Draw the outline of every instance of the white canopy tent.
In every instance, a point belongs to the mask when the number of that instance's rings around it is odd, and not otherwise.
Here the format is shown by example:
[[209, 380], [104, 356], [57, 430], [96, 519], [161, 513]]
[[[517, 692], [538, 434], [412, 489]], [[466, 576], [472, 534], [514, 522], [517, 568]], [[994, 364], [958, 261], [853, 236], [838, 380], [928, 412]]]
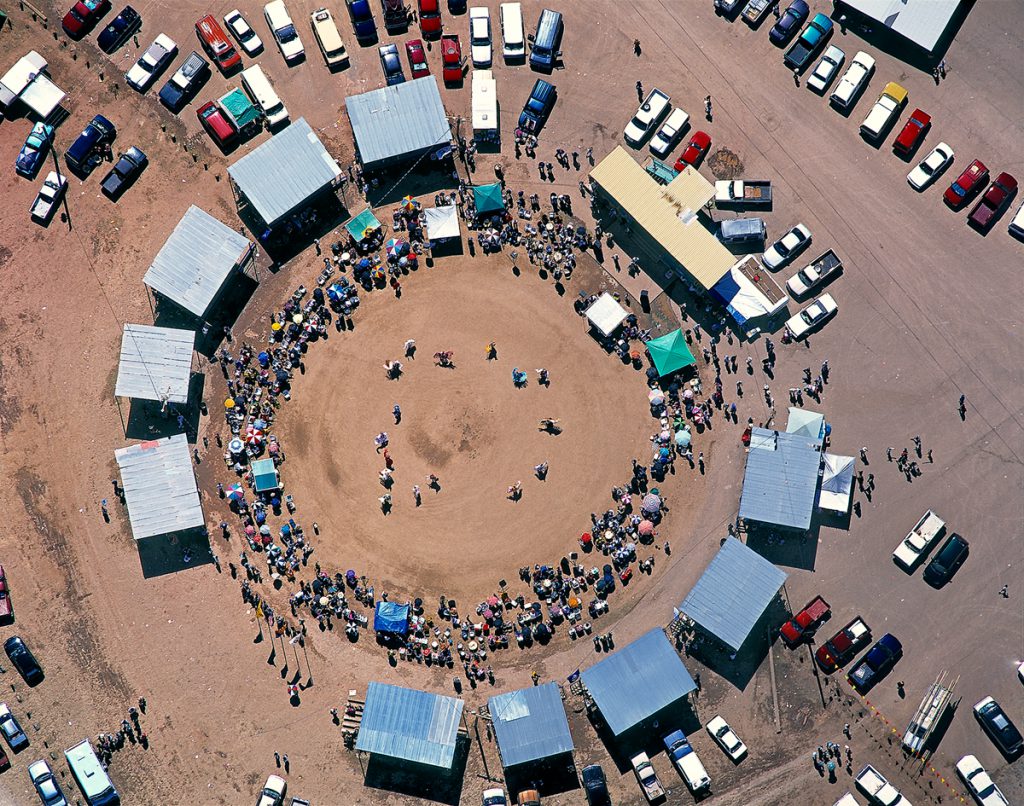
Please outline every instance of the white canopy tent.
[[824, 509], [845, 514], [849, 509], [853, 485], [854, 469], [854, 457], [836, 455], [828, 453], [823, 453], [823, 472], [818, 505], [820, 509]]
[[48, 65], [46, 60], [37, 51], [30, 51], [11, 67], [0, 79], [0, 106], [7, 107], [19, 99], [40, 118], [44, 120], [48, 118], [65, 98], [66, 94], [45, 75]]
[[823, 414], [809, 410], [790, 406], [786, 432], [809, 437], [813, 439], [821, 440], [825, 435], [825, 420]]
[[586, 316], [592, 325], [605, 335], [609, 336], [619, 328], [629, 314], [618, 301], [609, 293], [605, 292], [587, 309]]
[[461, 229], [459, 221], [457, 207], [452, 205], [428, 208], [424, 210], [425, 223], [427, 236], [430, 241], [436, 241], [461, 237]]

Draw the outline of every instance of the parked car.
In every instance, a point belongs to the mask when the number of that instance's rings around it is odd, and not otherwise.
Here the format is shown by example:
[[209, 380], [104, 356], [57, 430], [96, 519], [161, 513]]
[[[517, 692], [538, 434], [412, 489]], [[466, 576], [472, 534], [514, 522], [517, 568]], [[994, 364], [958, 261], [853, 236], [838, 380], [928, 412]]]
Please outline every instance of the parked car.
[[460, 41], [458, 35], [443, 35], [440, 42], [442, 59], [442, 75], [444, 83], [457, 83], [463, 81], [464, 71], [464, 62], [462, 57]]
[[120, 48], [141, 26], [141, 15], [132, 7], [128, 4], [104, 29], [97, 38], [97, 45], [104, 52], [110, 54]]
[[349, 56], [330, 9], [322, 7], [313, 11], [310, 16], [311, 26], [320, 51], [329, 69], [339, 68], [349, 62]]
[[4, 568], [0, 565], [0, 623], [8, 623], [13, 621], [13, 607], [10, 598], [6, 575]]
[[625, 141], [634, 147], [639, 147], [655, 130], [660, 123], [668, 114], [671, 107], [669, 96], [655, 87], [650, 91], [626, 126], [623, 133]]
[[769, 40], [777, 46], [782, 46], [790, 39], [800, 26], [809, 17], [809, 8], [805, 0], [794, 0], [780, 16], [769, 32]]
[[272, 0], [264, 6], [264, 16], [284, 58], [287, 63], [298, 61], [304, 57], [304, 47], [293, 22], [283, 0]]
[[693, 135], [688, 144], [677, 160], [674, 165], [675, 170], [680, 171], [687, 165], [697, 168], [709, 151], [711, 146], [711, 138], [706, 132], [698, 131]]
[[250, 56], [256, 56], [263, 48], [262, 41], [243, 16], [239, 10], [235, 9], [228, 12], [224, 17], [224, 21], [228, 29], [246, 54]]
[[48, 763], [45, 759], [40, 759], [29, 765], [28, 770], [29, 777], [37, 792], [44, 806], [67, 806], [67, 801], [61, 788]]
[[406, 80], [402, 68], [397, 45], [390, 43], [379, 47], [379, 56], [387, 85], [394, 85], [402, 83]]
[[486, 790], [482, 794], [482, 806], [508, 806], [508, 799], [503, 788], [491, 788]]
[[836, 314], [839, 308], [832, 295], [825, 293], [787, 321], [786, 325], [794, 339], [799, 339], [822, 325], [826, 321]]
[[404, 0], [380, 0], [381, 4], [385, 28], [388, 33], [402, 33], [408, 30], [410, 17], [409, 10], [406, 6]]
[[537, 79], [529, 97], [518, 120], [518, 127], [524, 131], [536, 135], [543, 126], [550, 114], [556, 100], [557, 92], [555, 86], [542, 79]]
[[113, 142], [116, 137], [116, 128], [113, 123], [101, 115], [96, 115], [86, 126], [82, 132], [64, 153], [64, 159], [69, 168], [82, 174], [86, 174], [102, 160], [99, 151], [103, 146]]
[[5, 739], [10, 746], [13, 752], [17, 753], [29, 745], [29, 739], [6, 703], [0, 703], [0, 730], [3, 734]]
[[783, 236], [765, 250], [761, 259], [762, 263], [771, 270], [777, 270], [788, 263], [810, 243], [812, 238], [811, 233], [805, 225], [799, 223]]
[[1019, 238], [1024, 238], [1024, 204], [1022, 204], [1008, 226], [1009, 233]]
[[788, 280], [786, 286], [790, 293], [796, 298], [800, 298], [827, 282], [842, 270], [842, 261], [833, 249], [829, 249], [805, 267], [801, 269]]
[[870, 802], [878, 806], [910, 806], [899, 791], [880, 773], [872, 765], [866, 765], [858, 774], [855, 779], [855, 783], [858, 789], [869, 798]]
[[282, 777], [273, 774], [268, 777], [262, 790], [261, 790], [257, 806], [282, 806], [287, 789], [287, 783]]
[[631, 765], [646, 799], [650, 804], [665, 798], [665, 790], [658, 779], [655, 769], [646, 753], [641, 753], [631, 758]]
[[979, 806], [1009, 806], [1009, 802], [999, 788], [991, 779], [987, 772], [974, 755], [965, 755], [956, 763], [956, 770], [975, 799]]
[[78, 0], [68, 11], [62, 19], [62, 28], [71, 39], [80, 39], [87, 34], [100, 18], [110, 10], [111, 6], [109, 0]]
[[16, 158], [15, 169], [17, 174], [30, 179], [35, 177], [46, 156], [52, 142], [55, 127], [42, 122], [37, 122], [33, 127], [19, 153]]
[[837, 74], [845, 59], [845, 53], [838, 47], [830, 44], [806, 81], [807, 87], [819, 93], [823, 93]]
[[711, 781], [702, 763], [686, 737], [681, 730], [677, 730], [663, 737], [663, 743], [670, 758], [690, 790], [695, 794], [708, 791], [711, 787]]
[[12, 636], [5, 641], [4, 650], [10, 660], [29, 686], [37, 686], [44, 678], [44, 671], [33, 654], [20, 636]]
[[707, 723], [706, 728], [708, 733], [732, 761], [739, 762], [747, 755], [748, 751], [746, 746], [728, 724], [721, 716], [717, 715]]
[[467, 9], [467, 0], [448, 0], [447, 4], [449, 12], [453, 14], [458, 14], [465, 13]]
[[889, 82], [885, 86], [878, 99], [860, 126], [860, 134], [870, 141], [879, 141], [884, 137], [899, 115], [908, 98], [908, 91], [896, 82]]
[[682, 108], [675, 108], [652, 138], [649, 146], [651, 151], [656, 157], [663, 159], [668, 155], [689, 125], [689, 115]]
[[431, 39], [435, 39], [440, 37], [442, 32], [442, 24], [440, 6], [440, 0], [418, 0], [419, 6], [419, 23], [421, 32], [424, 38]]
[[867, 691], [889, 672], [902, 656], [903, 652], [901, 642], [890, 633], [886, 633], [865, 655], [860, 661], [852, 667], [848, 675], [848, 680], [859, 692], [863, 693]]
[[539, 792], [534, 789], [530, 789], [519, 792], [516, 802], [518, 806], [541, 806], [541, 800]]
[[961, 209], [973, 195], [979, 190], [989, 177], [988, 168], [979, 160], [974, 160], [947, 189], [944, 194], [944, 202], [953, 209]]
[[217, 105], [212, 101], [204, 104], [197, 109], [197, 116], [201, 124], [215, 142], [223, 149], [228, 147], [237, 139], [238, 133], [237, 129], [228, 119]]
[[138, 177], [148, 164], [148, 157], [138, 148], [133, 146], [121, 154], [101, 183], [101, 191], [111, 199], [117, 199]]
[[159, 97], [162, 103], [173, 112], [179, 111], [196, 93], [209, 78], [211, 74], [209, 64], [201, 55], [193, 51], [180, 66], [160, 90]]
[[469, 9], [469, 22], [471, 57], [474, 67], [490, 67], [492, 60], [492, 44], [489, 11], [486, 7], [474, 6]]
[[907, 182], [916, 190], [921, 191], [928, 187], [953, 161], [954, 151], [948, 144], [941, 142], [907, 175]]
[[30, 215], [33, 220], [44, 225], [48, 223], [59, 206], [67, 188], [67, 177], [54, 171], [49, 171], [30, 209]]
[[853, 57], [849, 67], [836, 86], [829, 99], [831, 104], [841, 109], [848, 109], [854, 105], [861, 92], [867, 84], [875, 66], [875, 59], [864, 51], [859, 51]]
[[1014, 177], [1006, 172], [1002, 172], [998, 175], [978, 201], [968, 217], [968, 223], [983, 232], [989, 229], [1009, 202], [1017, 190], [1018, 183]]
[[921, 109], [915, 109], [894, 142], [893, 147], [894, 152], [904, 157], [909, 158], [920, 144], [930, 126], [931, 117]]
[[165, 34], [161, 33], [124, 76], [127, 84], [140, 92], [146, 92], [156, 77], [170, 64], [177, 53], [178, 45]]
[[240, 56], [228, 39], [227, 35], [212, 15], [207, 15], [196, 22], [195, 26], [196, 32], [205, 50], [217, 65], [221, 72], [226, 75], [240, 66], [242, 61]]
[[585, 767], [581, 770], [581, 775], [588, 806], [611, 806], [611, 802], [605, 775], [600, 765], [593, 764]]
[[991, 697], [986, 697], [974, 705], [973, 711], [981, 726], [1004, 755], [1008, 757], [1016, 757], [1024, 748], [1024, 739], [1018, 729], [1005, 713], [1001, 706]]
[[809, 64], [832, 30], [833, 24], [827, 15], [818, 12], [803, 30], [794, 44], [789, 48], [784, 57], [784, 64], [792, 70], [802, 71]]
[[952, 533], [939, 549], [925, 568], [923, 575], [924, 580], [929, 584], [937, 588], [941, 587], [951, 580], [953, 576], [966, 559], [969, 553], [969, 543], [957, 533]]
[[789, 646], [793, 647], [810, 639], [816, 631], [817, 627], [831, 616], [830, 605], [821, 596], [817, 596], [809, 602], [790, 620], [785, 623], [780, 629], [780, 635]]
[[945, 522], [935, 513], [931, 510], [927, 510], [907, 535], [897, 546], [893, 552], [893, 561], [909, 573], [914, 569], [923, 558], [929, 549], [945, 532]]
[[414, 39], [409, 41], [405, 44], [405, 48], [410, 68], [411, 76], [413, 79], [428, 76], [430, 72], [426, 59], [424, 47], [422, 41], [418, 39]]

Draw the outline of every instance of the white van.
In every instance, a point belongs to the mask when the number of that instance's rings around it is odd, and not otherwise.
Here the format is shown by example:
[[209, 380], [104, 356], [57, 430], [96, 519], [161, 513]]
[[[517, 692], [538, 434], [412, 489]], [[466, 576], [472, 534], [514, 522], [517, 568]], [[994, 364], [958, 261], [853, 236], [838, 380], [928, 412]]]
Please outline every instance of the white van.
[[242, 71], [241, 76], [242, 85], [255, 104], [260, 108], [267, 120], [269, 127], [272, 128], [289, 120], [288, 112], [259, 65], [254, 65]]
[[348, 55], [332, 15], [330, 11], [325, 8], [319, 8], [311, 14], [311, 24], [317, 41], [329, 69], [348, 61]]
[[65, 751], [65, 757], [69, 767], [85, 798], [86, 803], [90, 806], [105, 806], [120, 803], [119, 794], [99, 761], [88, 740], [83, 741]]
[[526, 45], [521, 6], [520, 2], [508, 2], [500, 4], [500, 18], [502, 31], [503, 47], [502, 53], [506, 62], [513, 62], [524, 61], [526, 56]]

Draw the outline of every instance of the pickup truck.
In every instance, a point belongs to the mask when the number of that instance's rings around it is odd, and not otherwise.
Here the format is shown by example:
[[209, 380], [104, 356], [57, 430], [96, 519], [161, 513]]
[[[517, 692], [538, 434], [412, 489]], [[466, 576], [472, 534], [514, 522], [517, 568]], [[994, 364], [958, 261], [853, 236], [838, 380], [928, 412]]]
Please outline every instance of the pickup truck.
[[826, 673], [830, 673], [844, 665], [862, 648], [871, 640], [871, 629], [862, 618], [858, 616], [837, 633], [816, 651], [815, 657], [822, 670]]
[[928, 510], [893, 552], [894, 561], [906, 571], [911, 573], [923, 557], [928, 548], [941, 537], [945, 530], [945, 522], [931, 510]]
[[771, 182], [767, 180], [748, 181], [740, 180], [715, 181], [715, 200], [717, 205], [755, 205], [770, 204], [772, 200], [772, 193]]
[[805, 267], [801, 269], [787, 281], [787, 288], [794, 297], [798, 298], [814, 290], [840, 271], [842, 267], [842, 261], [834, 251], [830, 249]]
[[896, 82], [888, 82], [884, 88], [881, 94], [860, 127], [860, 132], [865, 138], [875, 141], [881, 139], [898, 116], [908, 97], [908, 91]]
[[741, 13], [742, 18], [751, 26], [755, 26], [763, 19], [770, 9], [778, 3], [778, 0], [750, 0], [744, 8]]
[[30, 209], [32, 219], [46, 224], [53, 215], [61, 200], [67, 188], [67, 177], [59, 174], [55, 171], [50, 171], [46, 177]]
[[802, 70], [806, 68], [831, 31], [833, 24], [827, 15], [818, 12], [803, 30], [794, 44], [789, 48], [784, 57], [784, 62], [787, 67], [794, 70]]
[[1010, 174], [1002, 172], [995, 179], [977, 203], [968, 218], [969, 224], [982, 231], [986, 231], [1006, 205], [1017, 188], [1017, 180]]
[[849, 672], [848, 681], [862, 694], [871, 688], [875, 683], [889, 672], [902, 656], [903, 651], [901, 642], [890, 633], [886, 633]]
[[657, 777], [656, 771], [646, 753], [641, 753], [631, 759], [632, 766], [641, 787], [648, 802], [652, 803], [664, 797], [665, 791]]
[[403, 0], [381, 0], [384, 20], [385, 28], [389, 33], [400, 32], [407, 30], [409, 22], [409, 15], [408, 10]]
[[830, 606], [821, 596], [817, 596], [798, 613], [781, 627], [780, 634], [785, 642], [792, 648], [803, 642], [809, 640], [819, 625], [830, 617], [831, 613]]
[[910, 804], [894, 786], [871, 765], [866, 765], [858, 774], [855, 779], [856, 786], [870, 799], [871, 803], [881, 806], [910, 806]]
[[662, 738], [663, 742], [670, 757], [686, 783], [691, 792], [695, 793], [710, 790], [711, 782], [705, 769], [682, 731], [678, 730]]

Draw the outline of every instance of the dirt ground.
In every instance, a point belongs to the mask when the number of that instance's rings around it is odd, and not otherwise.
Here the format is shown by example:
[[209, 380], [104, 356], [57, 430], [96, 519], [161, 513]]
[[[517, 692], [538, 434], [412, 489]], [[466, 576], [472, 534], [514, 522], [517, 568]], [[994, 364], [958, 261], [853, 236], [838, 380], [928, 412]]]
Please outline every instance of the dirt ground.
[[[1020, 63], [1020, 10], [1011, 2], [976, 3], [949, 51], [950, 76], [940, 84], [850, 33], [833, 37], [849, 56], [862, 47], [879, 58], [875, 76], [848, 119], [793, 81], [764, 33], [717, 18], [703, 0], [679, 8], [646, 0], [635, 4], [566, 4], [565, 69], [554, 74], [560, 95], [539, 155], [553, 162], [555, 147], [610, 152], [635, 104], [634, 81], [663, 87], [721, 147], [738, 155], [750, 177], [773, 179], [777, 205], [767, 216], [770, 238], [801, 220], [812, 228], [816, 253], [834, 245], [848, 266], [832, 287], [841, 314], [806, 346], [782, 348], [775, 378], [746, 377], [740, 419], [768, 415], [756, 390], [766, 382], [782, 400], [803, 369], [828, 358], [834, 371], [823, 402], [837, 452], [853, 455], [866, 444], [879, 487], [843, 528], [822, 528], [813, 541], [763, 549], [790, 574], [785, 593], [795, 607], [820, 592], [833, 604], [836, 628], [857, 613], [903, 640], [907, 657], [864, 701], [816, 680], [806, 656], [772, 648], [781, 733], [776, 733], [771, 669], [761, 662], [739, 686], [691, 657], [686, 664], [704, 677], [696, 715], [724, 714], [751, 748], [750, 759], [734, 768], [699, 730], [693, 741], [715, 782], [715, 802], [734, 804], [830, 804], [853, 782], [818, 779], [806, 756], [851, 721], [855, 762], [874, 762], [916, 802], [956, 802], [963, 791], [952, 766], [963, 753], [976, 753], [1011, 800], [1024, 798], [1021, 764], [1003, 761], [969, 714], [972, 703], [991, 693], [1024, 725], [1014, 667], [1024, 655], [1024, 617], [1019, 602], [1021, 494], [1020, 245], [1006, 234], [1007, 215], [982, 238], [938, 202], [942, 185], [975, 156], [1019, 176], [1024, 94], [1012, 65]], [[315, 803], [404, 804], [423, 800], [363, 785], [359, 761], [344, 750], [327, 710], [374, 679], [451, 693], [449, 677], [410, 663], [391, 668], [373, 643], [314, 633], [306, 654], [268, 647], [229, 574], [206, 564], [146, 579], [123, 512], [114, 505], [110, 525], [101, 518], [129, 410], [112, 399], [122, 324], [153, 321], [141, 278], [153, 256], [191, 202], [238, 226], [225, 166], [270, 135], [223, 156], [200, 130], [193, 109], [238, 82], [217, 75], [178, 118], [119, 80], [139, 52], [132, 42], [111, 59], [95, 50], [95, 34], [71, 46], [58, 31], [63, 8], [48, 7], [49, 29], [16, 8], [0, 39], [4, 68], [29, 47], [44, 53], [55, 81], [71, 95], [57, 147], [66, 147], [96, 111], [118, 123], [117, 150], [137, 143], [152, 165], [116, 206], [97, 192], [103, 170], [69, 188], [70, 219], [41, 230], [26, 219], [37, 185], [5, 171], [0, 182], [0, 259], [6, 303], [0, 314], [0, 473], [7, 485], [0, 550], [18, 620], [0, 636], [24, 635], [47, 669], [45, 684], [29, 691], [4, 661], [9, 702], [33, 741], [0, 779], [0, 801], [34, 803], [24, 767], [48, 756], [69, 795], [77, 791], [58, 753], [84, 737], [115, 729], [137, 697], [146, 696], [149, 751], [132, 745], [116, 754], [110, 773], [129, 803], [248, 803], [274, 765], [274, 750], [290, 755], [289, 789]], [[642, 378], [597, 349], [570, 308], [573, 295], [611, 286], [600, 270], [579, 270], [562, 298], [536, 275], [512, 276], [506, 258], [444, 258], [408, 280], [400, 302], [374, 293], [356, 315], [356, 331], [316, 346], [279, 430], [289, 457], [284, 471], [303, 518], [325, 528], [313, 559], [370, 573], [399, 593], [481, 597], [527, 562], [558, 559], [641, 450], [650, 429]], [[714, 552], [737, 507], [744, 458], [737, 431], [717, 423], [704, 439], [708, 476], [686, 470], [669, 480], [671, 557], [613, 601], [608, 623], [619, 645], [667, 620]], [[254, 2], [240, 5], [268, 46], [260, 62], [295, 118], [304, 115], [343, 166], [353, 158], [343, 96], [382, 83], [376, 51], [353, 46], [343, 7], [333, 9], [353, 56], [352, 68], [330, 75], [316, 56], [305, 19], [318, 1], [288, 2], [311, 57], [286, 69]], [[861, 142], [855, 126], [887, 80], [899, 80], [936, 121], [925, 148], [942, 138], [958, 151], [954, 166], [924, 195], [905, 186], [906, 164]], [[927, 506], [972, 542], [972, 555], [951, 586], [936, 592], [891, 565], [891, 549]], [[960, 675], [961, 703], [929, 765], [917, 770], [887, 740], [907, 722], [927, 684], [942, 667]], [[507, 147], [500, 157], [512, 188], [573, 193], [583, 172], [557, 170], [556, 182], [539, 184], [534, 163], [510, 155], [510, 128], [536, 74], [496, 64]], [[595, 659], [592, 644], [558, 637], [548, 649], [494, 657], [498, 691], [528, 685], [531, 670], [558, 681]], [[301, 281], [310, 286], [318, 261], [311, 248], [262, 283], [240, 316], [236, 333], [253, 341], [263, 337], [269, 312]], [[616, 804], [639, 802], [633, 776], [619, 769], [569, 696], [577, 766], [598, 762], [609, 772]], [[145, 20], [142, 48], [162, 29], [189, 51], [194, 19], [234, 7], [187, 3], [137, 6]], [[379, 515], [373, 433], [390, 432], [398, 470], [394, 514]], [[884, 460], [885, 446], [903, 447], [917, 433], [935, 456], [911, 485]], [[411, 336], [421, 347], [405, 378], [387, 383], [379, 366]], [[228, 479], [214, 450], [199, 469], [211, 526], [220, 517], [213, 481]], [[485, 771], [474, 743], [458, 803], [478, 803]], [[12, 162], [31, 124], [14, 118], [0, 123], [0, 149]], [[512, 367], [551, 369], [552, 388], [512, 389]], [[693, 802], [662, 754], [653, 760], [674, 804]], [[443, 490], [414, 510], [410, 486], [433, 470]], [[469, 79], [442, 94], [450, 114], [469, 114]], [[566, 433], [547, 439], [531, 425], [540, 416], [562, 417]], [[449, 374], [431, 365], [430, 354], [454, 348], [459, 368]], [[215, 415], [223, 389], [217, 373], [207, 373], [204, 395]], [[504, 487], [521, 477], [527, 493], [518, 505], [504, 500]], [[659, 302], [659, 331], [670, 327], [673, 291]], [[290, 704], [284, 681], [299, 672], [301, 705]], [[552, 463], [548, 482], [531, 480], [531, 467], [544, 458]], [[492, 691], [487, 685], [464, 696], [474, 712]], [[763, 342], [726, 348], [760, 361]], [[715, 98], [714, 122], [698, 119], [705, 94]], [[500, 767], [494, 743], [481, 739], [491, 773]], [[215, 539], [221, 558], [236, 557], [241, 546]], [[499, 361], [483, 362], [483, 344], [498, 341]], [[578, 789], [544, 801], [580, 804]], [[523, 8], [529, 26], [543, 4], [531, 0]], [[955, 415], [960, 393], [970, 401], [965, 422]], [[199, 433], [211, 436], [222, 424], [202, 418]], [[403, 405], [403, 425], [390, 425], [395, 402]]]

